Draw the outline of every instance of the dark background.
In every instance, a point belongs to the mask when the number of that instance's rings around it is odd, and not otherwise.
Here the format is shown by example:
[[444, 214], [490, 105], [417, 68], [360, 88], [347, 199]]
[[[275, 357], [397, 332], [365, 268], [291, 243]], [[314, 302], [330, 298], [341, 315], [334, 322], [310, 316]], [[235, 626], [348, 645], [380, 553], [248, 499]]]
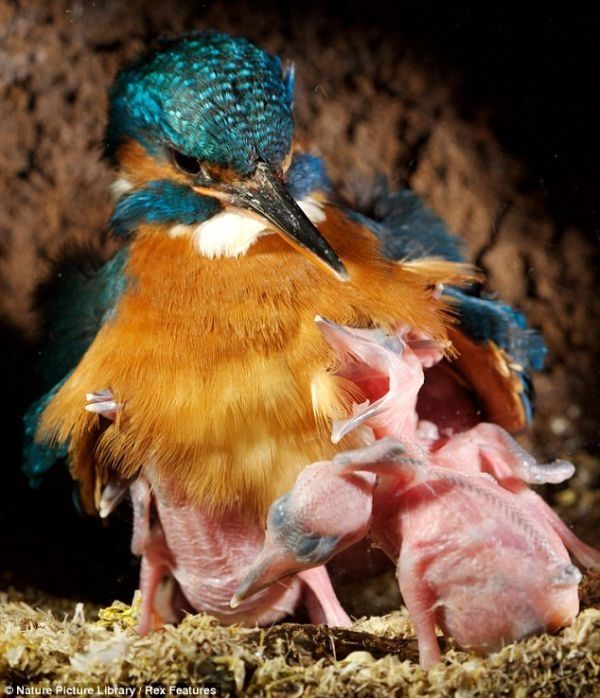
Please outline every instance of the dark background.
[[470, 245], [473, 259], [488, 272], [488, 287], [527, 312], [532, 323], [542, 329], [551, 350], [546, 370], [537, 378], [538, 413], [528, 444], [540, 458], [568, 456], [580, 466], [567, 514], [583, 532], [598, 528], [592, 513], [600, 480], [598, 429], [598, 271], [600, 116], [597, 105], [599, 12], [592, 4], [570, 3], [556, 11], [542, 5], [482, 7], [430, 2], [273, 3], [105, 2], [0, 2], [0, 421], [4, 433], [0, 477], [0, 570], [4, 584], [33, 585], [61, 596], [81, 596], [105, 602], [117, 595], [129, 597], [135, 581], [135, 564], [128, 553], [127, 506], [107, 527], [78, 515], [72, 505], [68, 472], [59, 469], [37, 492], [29, 489], [19, 472], [22, 410], [35, 393], [35, 339], [40, 319], [32, 301], [34, 286], [48, 277], [50, 261], [68, 244], [91, 246], [107, 256], [113, 248], [102, 230], [111, 208], [107, 191], [111, 175], [99, 156], [106, 106], [106, 92], [121, 60], [131, 56], [155, 36], [210, 26], [246, 36], [298, 65], [297, 124], [306, 146], [327, 158], [331, 175], [344, 196], [359, 206], [368, 206], [377, 176], [385, 175], [393, 186], [412, 186]]

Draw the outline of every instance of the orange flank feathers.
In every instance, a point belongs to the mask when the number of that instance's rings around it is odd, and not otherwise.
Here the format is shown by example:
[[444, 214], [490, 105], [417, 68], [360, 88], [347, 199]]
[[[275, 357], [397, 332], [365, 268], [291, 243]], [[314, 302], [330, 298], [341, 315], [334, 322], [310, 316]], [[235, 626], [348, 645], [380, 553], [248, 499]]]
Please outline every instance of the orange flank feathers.
[[[131, 245], [126, 275], [131, 279], [111, 319], [105, 323], [79, 364], [44, 412], [38, 437], [43, 440], [70, 439], [72, 473], [85, 482], [96, 481], [90, 467], [104, 480], [110, 468], [129, 478], [145, 470], [155, 483], [176, 486], [187, 498], [217, 512], [235, 505], [253, 517], [262, 516], [273, 499], [291, 487], [298, 472], [307, 464], [328, 457], [351, 442], [333, 447], [330, 440], [330, 423], [352, 400], [351, 389], [332, 374], [336, 359], [313, 322], [317, 314], [343, 325], [391, 328], [403, 325], [426, 331], [446, 343], [449, 312], [445, 302], [434, 293], [436, 284], [464, 282], [468, 270], [459, 265], [432, 259], [402, 265], [381, 256], [377, 239], [364, 227], [348, 221], [335, 207], [325, 207], [326, 220], [318, 227], [346, 265], [351, 279], [344, 283], [310, 261], [276, 234], [260, 237], [241, 258], [205, 259], [195, 250], [189, 237], [170, 238], [167, 227], [144, 227]], [[100, 423], [100, 418], [84, 410], [86, 393], [110, 388], [123, 408], [114, 424]]]

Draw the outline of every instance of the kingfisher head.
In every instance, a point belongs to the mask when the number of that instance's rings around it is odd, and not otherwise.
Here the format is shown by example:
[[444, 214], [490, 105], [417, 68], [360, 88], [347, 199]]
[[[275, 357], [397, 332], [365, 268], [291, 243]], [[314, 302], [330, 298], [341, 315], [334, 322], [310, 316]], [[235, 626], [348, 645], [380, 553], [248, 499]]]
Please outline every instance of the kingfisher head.
[[292, 115], [293, 69], [283, 69], [280, 61], [246, 40], [214, 32], [202, 32], [163, 42], [119, 72], [111, 93], [106, 141], [107, 153], [121, 174], [114, 187], [118, 200], [112, 222], [117, 232], [131, 235], [141, 223], [168, 224], [173, 235], [192, 228], [195, 232], [198, 251], [211, 257], [243, 254], [257, 237], [266, 232], [278, 234], [344, 279], [346, 275], [345, 267], [294, 198], [287, 175], [291, 167], [294, 124]]

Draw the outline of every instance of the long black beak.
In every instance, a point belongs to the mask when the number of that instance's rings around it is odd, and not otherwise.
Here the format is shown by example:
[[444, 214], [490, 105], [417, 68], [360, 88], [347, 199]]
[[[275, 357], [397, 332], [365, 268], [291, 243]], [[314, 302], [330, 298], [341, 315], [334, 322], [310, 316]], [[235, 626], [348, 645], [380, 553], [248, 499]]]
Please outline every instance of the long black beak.
[[226, 191], [230, 196], [229, 202], [235, 206], [252, 210], [270, 222], [295, 246], [310, 253], [343, 281], [350, 279], [347, 270], [335, 252], [291, 196], [280, 179], [273, 173], [266, 163], [260, 162], [253, 177], [242, 182], [236, 182], [226, 185]]

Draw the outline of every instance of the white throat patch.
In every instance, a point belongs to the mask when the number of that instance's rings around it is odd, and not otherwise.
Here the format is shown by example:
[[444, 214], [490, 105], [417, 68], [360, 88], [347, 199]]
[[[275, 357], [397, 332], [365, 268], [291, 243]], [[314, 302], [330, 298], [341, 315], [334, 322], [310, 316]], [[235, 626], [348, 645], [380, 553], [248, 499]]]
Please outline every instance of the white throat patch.
[[[171, 227], [168, 234], [173, 238], [185, 236], [189, 236], [195, 249], [203, 256], [210, 258], [227, 257], [236, 257], [244, 255], [254, 242], [261, 236], [276, 233], [266, 221], [261, 220], [238, 209], [227, 209], [196, 226], [178, 224]], [[308, 198], [297, 203], [313, 223], [319, 223], [325, 220], [326, 216], [319, 201]]]
[[267, 223], [240, 212], [225, 210], [197, 226], [192, 235], [194, 245], [198, 252], [207, 258], [228, 257], [237, 257], [245, 254], [251, 245], [261, 236], [270, 232]]

